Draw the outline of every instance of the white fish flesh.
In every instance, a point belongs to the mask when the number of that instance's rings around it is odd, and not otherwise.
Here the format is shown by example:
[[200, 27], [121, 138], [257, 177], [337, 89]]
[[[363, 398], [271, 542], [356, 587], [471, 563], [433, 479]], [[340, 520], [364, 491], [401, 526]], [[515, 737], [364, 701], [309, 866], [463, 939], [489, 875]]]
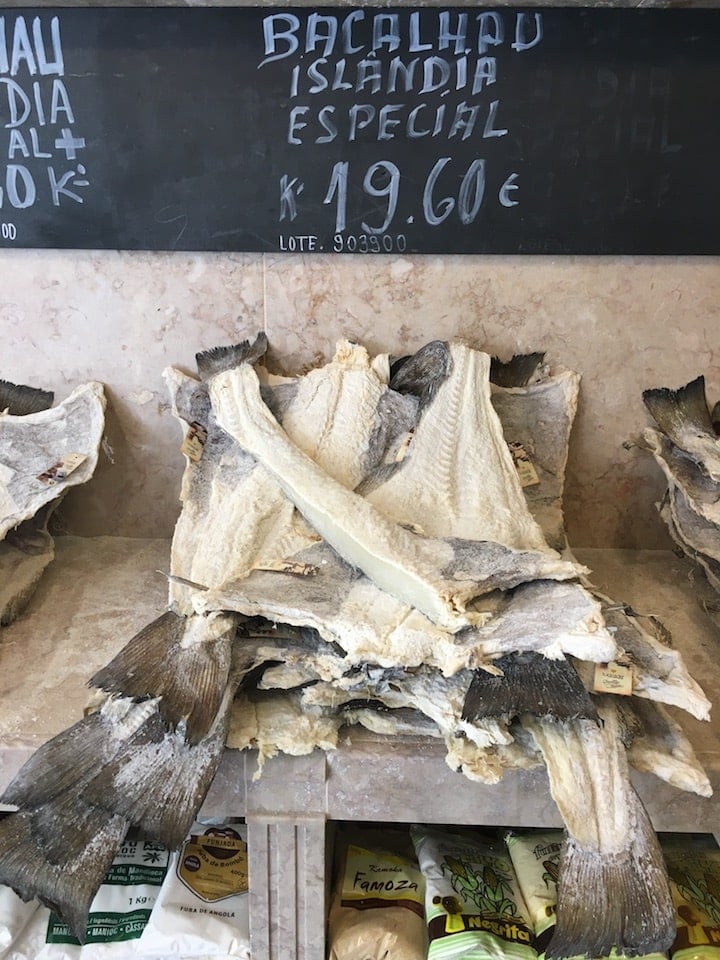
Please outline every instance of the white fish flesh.
[[290, 441], [261, 399], [257, 378], [251, 367], [245, 365], [214, 377], [210, 385], [211, 398], [219, 423], [248, 451], [259, 459], [317, 532], [349, 563], [363, 571], [382, 589], [421, 612], [444, 629], [454, 633], [473, 622], [473, 616], [465, 611], [469, 599], [499, 587], [509, 588], [525, 580], [541, 578], [569, 579], [578, 575], [578, 569], [549, 550], [529, 550], [516, 557], [511, 549], [495, 544], [437, 540], [418, 536], [386, 518], [363, 499], [332, 479]]

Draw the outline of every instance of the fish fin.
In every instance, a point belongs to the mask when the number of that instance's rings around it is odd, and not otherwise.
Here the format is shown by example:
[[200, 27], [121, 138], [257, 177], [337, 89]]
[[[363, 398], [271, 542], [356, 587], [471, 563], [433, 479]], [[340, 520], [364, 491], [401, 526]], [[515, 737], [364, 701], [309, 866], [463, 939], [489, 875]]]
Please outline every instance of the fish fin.
[[645, 405], [660, 428], [668, 438], [682, 448], [682, 427], [689, 427], [700, 433], [709, 434], [713, 439], [716, 435], [706, 400], [704, 376], [701, 375], [679, 389], [661, 388], [644, 390], [642, 397]]
[[89, 685], [113, 694], [140, 699], [159, 698], [159, 713], [174, 731], [182, 726], [187, 742], [196, 744], [207, 734], [217, 714], [227, 683], [231, 657], [231, 631], [218, 637], [210, 635], [209, 639], [183, 643], [189, 631], [205, 621], [197, 618], [187, 618], [168, 611], [142, 629], [111, 661], [91, 678]]
[[13, 416], [24, 416], [48, 409], [52, 406], [54, 399], [53, 392], [14, 383], [0, 379], [0, 414], [6, 411]]
[[419, 398], [421, 408], [429, 404], [442, 384], [450, 374], [452, 366], [449, 344], [444, 341], [436, 340], [428, 343], [414, 354], [394, 362], [391, 367], [390, 388], [401, 394], [410, 394]]
[[545, 352], [534, 352], [526, 354], [516, 354], [508, 361], [503, 361], [496, 357], [491, 358], [490, 372], [489, 376], [490, 382], [498, 386], [509, 388], [526, 386], [535, 375], [544, 362]]
[[122, 817], [151, 837], [172, 849], [179, 848], [195, 818], [222, 759], [229, 721], [229, 711], [232, 699], [227, 692], [212, 729], [197, 745], [188, 744], [181, 735], [167, 731], [161, 718], [155, 713], [126, 745], [86, 786], [82, 792], [83, 800]]
[[546, 952], [547, 960], [554, 960], [581, 955], [593, 957], [608, 956], [614, 948], [619, 956], [639, 956], [652, 953], [667, 953], [674, 939], [676, 930], [675, 913], [665, 865], [655, 832], [640, 799], [633, 789], [628, 799], [632, 806], [633, 829], [629, 832], [627, 849], [611, 854], [584, 848], [571, 837], [565, 838], [559, 866], [557, 914], [555, 931]]
[[720, 435], [720, 400], [714, 404], [714, 405], [710, 414], [712, 424], [716, 435]]
[[112, 742], [109, 732], [109, 724], [100, 712], [90, 715], [57, 735], [37, 749], [22, 767], [8, 786], [0, 799], [2, 803], [33, 809], [51, 801], [69, 788], [93, 775], [104, 761], [110, 758], [117, 748]]
[[206, 380], [215, 375], [238, 366], [244, 362], [255, 363], [266, 353], [268, 346], [267, 335], [263, 332], [259, 332], [254, 341], [246, 340], [233, 345], [219, 346], [196, 353], [196, 361], [198, 372], [202, 379]]
[[27, 811], [12, 813], [0, 822], [0, 883], [10, 886], [25, 902], [36, 897], [60, 915], [80, 942], [85, 943], [89, 908], [127, 830], [127, 824], [119, 817], [109, 817], [103, 810], [95, 816], [84, 817], [76, 829], [76, 818], [66, 821], [64, 808], [62, 819], [53, 817], [53, 805], [49, 804], [44, 813], [48, 822], [55, 819], [55, 831], [68, 839], [68, 848], [74, 851], [72, 858], [67, 852], [59, 863], [50, 863], [35, 835], [35, 814]]
[[502, 717], [509, 719], [526, 714], [533, 716], [561, 720], [582, 718], [600, 721], [591, 698], [571, 663], [566, 660], [550, 660], [534, 651], [509, 654], [493, 661], [493, 665], [502, 671], [502, 675], [493, 675], [482, 669], [476, 669], [467, 692], [461, 719], [471, 723], [485, 719]]

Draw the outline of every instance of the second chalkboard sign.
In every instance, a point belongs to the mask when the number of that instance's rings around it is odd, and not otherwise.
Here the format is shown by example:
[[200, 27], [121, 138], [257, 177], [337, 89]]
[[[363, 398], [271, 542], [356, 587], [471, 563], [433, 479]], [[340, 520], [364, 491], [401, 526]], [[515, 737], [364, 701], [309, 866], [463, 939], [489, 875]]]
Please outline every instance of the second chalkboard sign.
[[720, 254], [720, 180], [715, 171], [720, 146], [720, 10], [384, 8], [94, 8], [6, 9], [0, 20], [0, 245], [31, 247], [365, 253], [518, 253]]

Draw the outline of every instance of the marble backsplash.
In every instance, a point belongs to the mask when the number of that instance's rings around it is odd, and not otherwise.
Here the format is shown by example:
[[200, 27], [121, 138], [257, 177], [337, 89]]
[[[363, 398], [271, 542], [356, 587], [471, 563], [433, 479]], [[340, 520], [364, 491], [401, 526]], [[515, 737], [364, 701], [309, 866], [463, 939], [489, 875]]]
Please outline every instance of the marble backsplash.
[[493, 257], [471, 256], [364, 256], [16, 251], [0, 251], [0, 327], [3, 343], [0, 377], [53, 389], [59, 401], [80, 382], [94, 378], [106, 384], [108, 406], [105, 450], [93, 481], [69, 494], [58, 514], [64, 530], [77, 535], [169, 536], [180, 508], [181, 432], [171, 413], [161, 371], [170, 364], [193, 371], [195, 350], [235, 341], [265, 329], [271, 344], [271, 366], [293, 372], [331, 355], [339, 336], [360, 341], [372, 351], [407, 352], [434, 338], [458, 339], [507, 359], [515, 352], [544, 349], [552, 369], [571, 368], [582, 374], [581, 401], [573, 436], [566, 492], [566, 516], [571, 543], [582, 547], [664, 548], [670, 543], [654, 508], [665, 484], [651, 457], [632, 444], [649, 420], [640, 395], [649, 386], [679, 386], [704, 372], [711, 403], [720, 397], [720, 343], [720, 261], [715, 258]]

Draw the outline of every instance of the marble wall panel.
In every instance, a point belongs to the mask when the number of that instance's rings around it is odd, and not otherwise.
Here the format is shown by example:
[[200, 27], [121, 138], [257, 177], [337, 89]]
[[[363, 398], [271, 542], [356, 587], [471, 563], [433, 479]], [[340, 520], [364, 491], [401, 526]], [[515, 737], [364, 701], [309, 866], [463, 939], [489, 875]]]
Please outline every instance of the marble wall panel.
[[263, 326], [262, 261], [256, 256], [17, 250], [0, 254], [0, 330], [2, 334], [0, 377], [53, 389], [59, 401], [81, 382], [93, 379], [104, 382], [108, 399], [105, 446], [95, 475], [88, 485], [70, 492], [57, 514], [66, 531], [79, 535], [170, 536], [179, 510], [179, 488], [184, 459], [178, 450], [183, 436], [171, 410], [161, 371], [170, 364], [194, 371], [194, 351], [219, 343], [232, 342]]
[[81, 380], [100, 379], [108, 391], [107, 451], [91, 484], [70, 493], [59, 514], [68, 532], [82, 535], [169, 536], [179, 509], [180, 430], [170, 411], [161, 372], [169, 363], [193, 370], [195, 351], [267, 330], [274, 367], [294, 371], [331, 356], [338, 337], [357, 339], [373, 351], [406, 352], [435, 337], [456, 338], [505, 357], [524, 350], [545, 350], [552, 368], [569, 367], [582, 373], [581, 403], [573, 439], [565, 507], [572, 542], [579, 546], [657, 547], [669, 543], [654, 507], [664, 484], [650, 457], [631, 445], [649, 419], [639, 396], [646, 386], [678, 386], [702, 372], [712, 401], [720, 397], [720, 347], [715, 340], [720, 318], [720, 260], [709, 258], [394, 257], [26, 251], [0, 251], [1, 377], [53, 388], [60, 400]]
[[293, 368], [330, 355], [339, 336], [360, 340], [373, 350], [408, 351], [433, 338], [457, 338], [506, 359], [516, 352], [544, 349], [552, 368], [572, 368], [582, 375], [581, 400], [568, 471], [566, 513], [571, 543], [584, 546], [663, 547], [669, 544], [654, 507], [664, 485], [652, 458], [632, 445], [649, 420], [641, 400], [642, 390], [653, 385], [679, 386], [703, 372], [712, 398], [720, 397], [720, 349], [715, 332], [720, 318], [720, 265], [716, 259], [471, 257], [334, 258], [320, 256], [288, 260], [266, 256], [267, 330], [277, 357]]

